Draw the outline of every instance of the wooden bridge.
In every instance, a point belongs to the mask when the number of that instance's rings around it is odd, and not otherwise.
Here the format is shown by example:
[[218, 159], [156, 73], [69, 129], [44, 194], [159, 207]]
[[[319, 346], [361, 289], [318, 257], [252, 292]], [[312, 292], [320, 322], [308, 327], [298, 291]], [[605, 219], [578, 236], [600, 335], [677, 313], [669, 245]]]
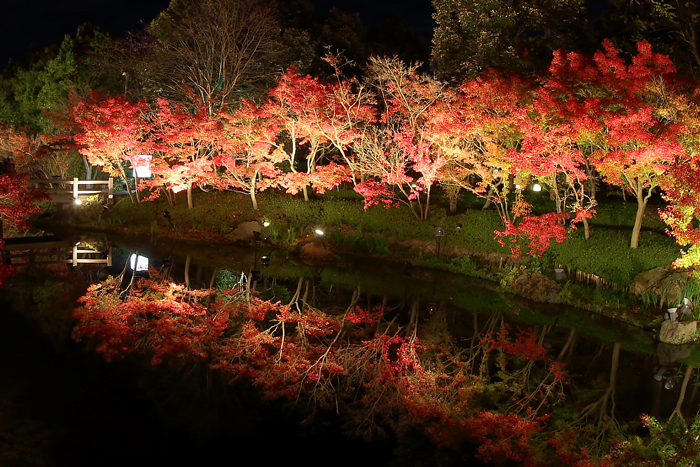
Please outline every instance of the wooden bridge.
[[2, 262], [16, 266], [60, 264], [70, 264], [74, 266], [81, 264], [101, 264], [107, 266], [112, 266], [112, 255], [111, 248], [104, 252], [98, 251], [81, 246], [81, 242], [73, 242], [53, 236], [46, 236], [42, 237], [25, 237], [4, 239], [4, 244], [2, 250]]
[[[114, 204], [113, 178], [111, 177], [107, 180], [80, 180], [79, 178], [67, 179], [42, 179], [31, 179], [30, 182], [36, 187], [44, 187], [51, 198], [52, 202], [65, 204], [78, 202], [83, 197], [94, 195], [105, 195], [107, 205]], [[95, 186], [106, 186], [102, 189], [94, 189]], [[80, 186], [87, 186], [87, 189], [81, 189]]]

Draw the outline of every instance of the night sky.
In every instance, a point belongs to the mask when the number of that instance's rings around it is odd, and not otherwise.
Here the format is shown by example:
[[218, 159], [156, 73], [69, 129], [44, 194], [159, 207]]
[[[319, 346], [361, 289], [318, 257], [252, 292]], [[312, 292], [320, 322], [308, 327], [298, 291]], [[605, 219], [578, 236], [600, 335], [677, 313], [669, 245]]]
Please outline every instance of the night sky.
[[[97, 0], [5, 0], [3, 7], [3, 19], [0, 25], [0, 69], [5, 68], [11, 58], [17, 60], [29, 49], [30, 43], [43, 47], [60, 42], [65, 34], [74, 35], [79, 25], [88, 22], [95, 24], [115, 34], [120, 35], [129, 30], [138, 29], [141, 22], [148, 23], [169, 5], [169, 0], [119, 0], [113, 1]], [[366, 24], [370, 27], [393, 15], [401, 14], [411, 27], [429, 42], [434, 26], [432, 15], [434, 11], [430, 0], [311, 0], [316, 6], [316, 13], [321, 13], [329, 10], [333, 7], [348, 11], [359, 12]]]

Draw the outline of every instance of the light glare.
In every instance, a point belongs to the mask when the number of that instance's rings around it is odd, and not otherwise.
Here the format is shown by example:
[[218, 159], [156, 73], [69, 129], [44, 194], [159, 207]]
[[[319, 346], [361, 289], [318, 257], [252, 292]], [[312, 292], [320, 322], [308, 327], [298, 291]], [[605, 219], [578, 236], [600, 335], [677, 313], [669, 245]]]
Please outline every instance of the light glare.
[[137, 271], [147, 271], [149, 262], [148, 258], [140, 255], [132, 254], [130, 258], [130, 266], [132, 270]]

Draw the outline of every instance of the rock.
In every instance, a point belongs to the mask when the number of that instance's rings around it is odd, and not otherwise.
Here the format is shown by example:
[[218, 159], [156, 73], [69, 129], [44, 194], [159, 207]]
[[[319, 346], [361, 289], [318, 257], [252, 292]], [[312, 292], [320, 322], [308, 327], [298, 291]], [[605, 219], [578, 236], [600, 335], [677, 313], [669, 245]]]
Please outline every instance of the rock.
[[666, 297], [666, 302], [674, 306], [682, 302], [688, 279], [687, 273], [683, 272], [676, 272], [669, 275], [662, 280], [658, 287], [659, 292]]
[[312, 241], [301, 246], [300, 256], [304, 258], [308, 258], [313, 260], [328, 261], [335, 260], [336, 256], [327, 248], [323, 242]]
[[228, 237], [231, 241], [235, 241], [248, 242], [253, 241], [253, 231], [261, 232], [262, 228], [257, 221], [252, 221], [248, 222], [244, 222], [238, 225], [236, 229], [231, 232]]
[[639, 273], [633, 280], [629, 288], [630, 293], [638, 295], [649, 291], [665, 277], [668, 271], [668, 267], [657, 267], [657, 268]]
[[666, 303], [670, 306], [678, 305], [682, 301], [688, 278], [687, 272], [681, 271], [677, 271], [670, 265], [665, 267], [660, 267], [640, 273], [634, 278], [632, 283], [629, 288], [630, 293], [637, 295], [646, 294], [652, 294], [657, 296], [664, 297]]
[[672, 363], [680, 359], [687, 358], [691, 355], [692, 345], [688, 344], [684, 345], [673, 345], [660, 342], [657, 347], [657, 354], [660, 364], [668, 363]]
[[691, 335], [697, 331], [697, 321], [693, 321], [683, 322], [666, 320], [662, 324], [659, 334], [659, 340], [664, 343], [671, 344], [682, 344], [694, 341]]
[[544, 303], [560, 303], [561, 299], [561, 292], [562, 288], [560, 284], [553, 280], [541, 274], [533, 272], [526, 272], [517, 278], [513, 284], [513, 291], [519, 295], [534, 301]]

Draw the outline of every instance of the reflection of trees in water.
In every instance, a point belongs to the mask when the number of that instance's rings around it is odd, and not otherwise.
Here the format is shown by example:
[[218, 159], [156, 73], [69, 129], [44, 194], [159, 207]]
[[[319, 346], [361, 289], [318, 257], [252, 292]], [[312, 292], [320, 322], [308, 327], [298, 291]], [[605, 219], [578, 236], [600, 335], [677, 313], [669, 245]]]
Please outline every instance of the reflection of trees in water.
[[449, 332], [444, 304], [422, 304], [418, 295], [408, 294], [403, 304], [392, 306], [386, 296], [371, 309], [362, 309], [360, 288], [354, 291], [347, 308], [326, 312], [311, 305], [315, 287], [312, 280], [300, 278], [288, 304], [266, 302], [257, 297], [260, 283], [248, 278], [247, 283], [229, 291], [197, 290], [165, 280], [152, 270], [149, 278], [111, 279], [91, 288], [74, 314], [80, 321], [73, 336], [93, 343], [108, 359], [119, 358], [128, 353], [147, 353], [155, 364], [164, 362], [177, 369], [196, 368], [206, 376], [214, 369], [233, 381], [248, 380], [270, 399], [285, 399], [312, 412], [341, 414], [347, 430], [360, 437], [371, 437], [386, 431], [401, 433], [407, 426], [420, 427], [436, 444], [457, 446], [468, 440], [479, 441], [478, 454], [485, 459], [500, 458], [522, 461], [533, 455], [531, 445], [533, 435], [543, 428], [541, 415], [563, 395], [564, 369], [558, 364], [547, 361], [541, 342], [550, 327], [544, 326], [538, 336], [528, 329], [513, 333], [496, 311], [478, 331], [468, 347], [459, 346]]
[[682, 385], [680, 390], [680, 394], [676, 405], [669, 419], [670, 421], [676, 416], [682, 420], [683, 420], [683, 416], [681, 412], [682, 405], [685, 398], [686, 392], [691, 375], [694, 369], [694, 366], [688, 364], [685, 374]]
[[[618, 432], [620, 427], [615, 415], [615, 391], [621, 345], [616, 342], [613, 347], [612, 357], [609, 382], [604, 392], [601, 397], [587, 406], [582, 410], [579, 418], [575, 423], [587, 422], [590, 416], [594, 415], [597, 410], [597, 421], [594, 423], [600, 437], [604, 437], [606, 431]], [[608, 401], [611, 407], [608, 410]]]

